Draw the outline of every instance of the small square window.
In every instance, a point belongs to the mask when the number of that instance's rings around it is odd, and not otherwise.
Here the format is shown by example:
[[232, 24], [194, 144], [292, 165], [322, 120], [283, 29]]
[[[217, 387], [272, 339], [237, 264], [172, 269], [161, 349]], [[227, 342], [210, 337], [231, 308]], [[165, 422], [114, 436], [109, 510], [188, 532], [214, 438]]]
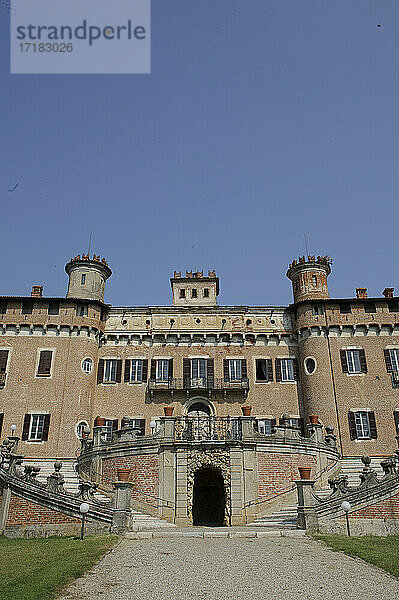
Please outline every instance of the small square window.
[[272, 419], [258, 419], [257, 422], [257, 429], [258, 433], [265, 435], [271, 435], [272, 431]]
[[322, 307], [319, 305], [313, 305], [312, 308], [312, 312], [313, 316], [323, 315], [322, 314]]
[[364, 305], [364, 309], [365, 313], [376, 313], [376, 306], [374, 302], [365, 302]]
[[7, 310], [7, 301], [5, 300], [1, 300], [0, 303], [0, 314], [5, 314]]
[[349, 314], [352, 312], [350, 303], [349, 302], [347, 303], [340, 303], [339, 307], [341, 315], [342, 314]]
[[183, 288], [179, 290], [179, 296], [180, 298], [184, 298], [186, 297], [185, 290], [184, 288]]
[[203, 292], [203, 296], [206, 298], [209, 298], [209, 288], [204, 288]]
[[86, 274], [82, 274], [81, 277], [81, 284], [82, 286], [85, 285], [86, 281]]
[[399, 312], [399, 305], [398, 300], [389, 300], [388, 303], [388, 308], [389, 312]]
[[29, 300], [24, 300], [22, 303], [22, 314], [32, 314], [33, 306], [33, 301]]
[[88, 308], [87, 304], [79, 304], [77, 305], [76, 314], [78, 316], [87, 316], [88, 314]]
[[51, 301], [49, 302], [48, 313], [50, 315], [58, 315], [59, 313], [59, 311], [60, 305], [58, 301]]
[[193, 289], [192, 289], [191, 293], [191, 297], [193, 298], [197, 298], [197, 289], [195, 288]]
[[317, 286], [317, 276], [313, 275], [312, 278], [312, 282], [314, 286]]

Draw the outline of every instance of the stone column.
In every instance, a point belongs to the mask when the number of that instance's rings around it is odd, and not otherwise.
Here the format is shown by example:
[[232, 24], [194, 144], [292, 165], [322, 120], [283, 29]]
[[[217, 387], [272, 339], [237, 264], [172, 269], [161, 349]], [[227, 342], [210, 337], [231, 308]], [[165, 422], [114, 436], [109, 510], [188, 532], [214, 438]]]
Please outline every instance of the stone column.
[[312, 493], [314, 484], [314, 480], [306, 480], [302, 479], [295, 482], [297, 486], [298, 502], [298, 527], [310, 532], [318, 531], [318, 519], [316, 509], [316, 501]]
[[93, 448], [94, 454], [91, 462], [90, 469], [90, 480], [99, 483], [101, 482], [102, 466], [102, 458], [100, 452], [101, 440], [101, 436], [104, 430], [104, 426], [94, 426], [93, 429]]
[[113, 482], [115, 490], [115, 508], [112, 521], [111, 532], [116, 533], [121, 533], [130, 527], [130, 511], [131, 495], [133, 487], [132, 483], [124, 481]]
[[187, 512], [188, 495], [187, 478], [188, 474], [187, 463], [187, 450], [183, 449], [176, 449], [176, 498], [175, 521], [176, 524], [182, 526], [187, 526], [189, 523]]
[[231, 496], [231, 526], [245, 524], [244, 501], [244, 496], [243, 483], [244, 479], [243, 472], [243, 455], [241, 449], [232, 447], [230, 451], [230, 472], [231, 488], [230, 492]]
[[175, 422], [176, 418], [174, 417], [161, 417], [160, 420], [162, 424], [163, 422], [163, 439], [166, 441], [173, 442], [174, 440], [174, 434]]
[[0, 534], [4, 532], [4, 529], [6, 525], [11, 497], [11, 490], [9, 486], [4, 486], [2, 492], [2, 499], [0, 507]]
[[172, 523], [174, 522], [175, 516], [175, 500], [176, 480], [175, 476], [176, 460], [176, 454], [173, 446], [165, 446], [160, 448], [159, 461], [160, 466], [159, 479], [159, 490], [160, 502], [158, 512], [160, 517]]

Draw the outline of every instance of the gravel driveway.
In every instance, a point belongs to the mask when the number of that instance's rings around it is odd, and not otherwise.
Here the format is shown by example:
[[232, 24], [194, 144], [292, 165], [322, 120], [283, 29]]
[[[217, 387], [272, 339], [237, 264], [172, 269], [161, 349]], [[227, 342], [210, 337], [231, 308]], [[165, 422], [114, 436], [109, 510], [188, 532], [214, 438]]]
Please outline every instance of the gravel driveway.
[[334, 598], [338, 600], [399, 600], [399, 581], [376, 568], [361, 561], [330, 550], [320, 543], [306, 537], [285, 537], [270, 536], [261, 538], [203, 539], [193, 538], [125, 539], [95, 567], [90, 572], [67, 588], [62, 596], [63, 600], [75, 600], [85, 598], [107, 600], [237, 600], [296, 600], [300, 598], [306, 600]]

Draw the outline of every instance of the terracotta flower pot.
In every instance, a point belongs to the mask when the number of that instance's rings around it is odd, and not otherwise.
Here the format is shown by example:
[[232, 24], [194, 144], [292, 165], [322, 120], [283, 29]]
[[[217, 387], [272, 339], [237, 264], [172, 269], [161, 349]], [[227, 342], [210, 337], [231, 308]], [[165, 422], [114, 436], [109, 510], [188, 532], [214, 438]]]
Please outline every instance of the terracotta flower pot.
[[299, 475], [300, 473], [300, 478], [303, 480], [309, 480], [311, 475], [311, 468], [307, 467], [298, 467]]
[[241, 408], [243, 416], [251, 416], [252, 407], [250, 406], [242, 406]]
[[163, 408], [165, 416], [170, 417], [172, 416], [174, 411], [174, 407], [172, 406], [167, 406], [163, 407]]
[[120, 481], [124, 482], [129, 480], [130, 473], [130, 469], [122, 468], [118, 468], [117, 471], [117, 475], [118, 481]]
[[310, 424], [317, 424], [319, 423], [319, 419], [317, 415], [309, 415]]
[[105, 426], [105, 418], [100, 417], [96, 417], [94, 422], [94, 426], [96, 427]]

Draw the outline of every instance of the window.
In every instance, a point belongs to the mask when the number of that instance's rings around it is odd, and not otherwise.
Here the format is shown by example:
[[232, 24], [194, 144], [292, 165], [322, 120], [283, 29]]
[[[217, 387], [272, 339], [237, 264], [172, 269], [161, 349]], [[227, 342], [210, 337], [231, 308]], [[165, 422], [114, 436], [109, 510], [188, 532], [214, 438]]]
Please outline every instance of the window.
[[398, 300], [388, 300], [388, 308], [389, 312], [399, 312], [399, 304]]
[[86, 281], [86, 274], [82, 274], [81, 277], [81, 284], [82, 286], [85, 285]]
[[106, 319], [106, 311], [103, 309], [101, 309], [100, 318], [101, 321], [105, 321]]
[[123, 421], [123, 425], [129, 428], [134, 428], [132, 429], [138, 430], [139, 435], [145, 435], [145, 419], [137, 418], [124, 418]]
[[76, 315], [79, 316], [87, 316], [88, 314], [88, 305], [86, 304], [78, 304], [76, 310]]
[[5, 300], [0, 300], [0, 314], [5, 314], [7, 310], [7, 301]]
[[257, 382], [268, 382], [273, 380], [273, 367], [271, 359], [256, 359], [255, 364], [255, 373]]
[[0, 374], [2, 373], [6, 373], [7, 364], [8, 360], [9, 351], [7, 350], [0, 350]]
[[241, 360], [239, 359], [230, 359], [229, 361], [228, 359], [229, 367], [229, 380], [232, 381], [241, 381], [242, 377]]
[[38, 442], [47, 441], [48, 437], [49, 428], [50, 420], [50, 414], [26, 414], [24, 420], [22, 438], [22, 440], [27, 441]]
[[24, 300], [22, 303], [22, 314], [32, 314], [33, 306], [33, 301], [31, 300]]
[[364, 309], [365, 313], [376, 313], [376, 306], [374, 302], [365, 302], [364, 305]]
[[280, 358], [276, 360], [276, 381], [289, 382], [293, 382], [298, 380], [299, 378], [298, 363], [296, 358]]
[[[397, 435], [399, 435], [399, 410], [395, 410], [393, 413], [394, 417], [395, 429]], [[1, 428], [0, 431], [1, 433]], [[0, 417], [1, 419], [1, 415]]]
[[322, 307], [323, 306], [319, 305], [316, 304], [312, 306], [312, 312], [313, 316], [323, 315], [321, 314], [323, 314]]
[[197, 289], [195, 288], [194, 287], [191, 291], [191, 297], [193, 298], [197, 298]]
[[161, 426], [161, 423], [158, 417], [152, 417], [150, 423], [151, 436], [152, 435], [153, 435], [159, 431]]
[[386, 364], [387, 372], [390, 372], [399, 373], [399, 349], [393, 348], [395, 349], [385, 349], [384, 352]]
[[106, 382], [116, 382], [117, 380], [117, 372], [118, 360], [114, 359], [106, 359], [108, 360], [104, 360], [104, 374], [103, 381]]
[[275, 419], [272, 419], [268, 418], [266, 419], [258, 419], [257, 422], [257, 429], [258, 433], [265, 435], [270, 435], [272, 432], [272, 427], [274, 427], [276, 423]]
[[314, 286], [317, 286], [317, 276], [313, 275], [312, 278], [312, 282]]
[[179, 290], [179, 297], [183, 299], [184, 298], [186, 297], [185, 293], [185, 289], [183, 288]]
[[193, 379], [197, 379], [199, 378], [204, 379], [206, 378], [207, 366], [207, 359], [197, 358], [195, 359], [191, 359], [191, 378]]
[[59, 313], [60, 305], [58, 301], [50, 301], [49, 303], [48, 310], [48, 314], [51, 315], [58, 315]]
[[342, 369], [344, 373], [352, 374], [356, 374], [367, 373], [367, 367], [365, 353], [364, 349], [348, 349], [346, 350], [341, 350], [340, 352]]
[[50, 377], [51, 373], [52, 356], [53, 352], [50, 350], [40, 350], [39, 362], [36, 375], [39, 377]]
[[351, 306], [349, 302], [345, 303], [340, 303], [339, 305], [340, 313], [343, 314], [349, 314], [353, 311], [351, 311]]
[[209, 288], [204, 288], [203, 292], [203, 296], [206, 298], [209, 298]]
[[80, 421], [76, 427], [76, 437], [77, 435], [78, 439], [82, 439], [84, 438], [84, 434], [86, 434], [86, 430], [89, 429], [89, 425], [88, 425], [87, 421]]
[[138, 359], [134, 359], [130, 361], [130, 372], [129, 381], [132, 382], [142, 382], [143, 380], [143, 360]]
[[82, 362], [82, 369], [84, 373], [89, 374], [92, 372], [93, 364], [93, 362], [91, 358], [85, 358]]
[[316, 367], [316, 362], [314, 358], [310, 357], [308, 357], [307, 359], [306, 357], [304, 364], [306, 373], [309, 375], [313, 373], [315, 371]]
[[358, 411], [354, 412], [350, 411], [348, 414], [349, 427], [351, 440], [358, 439], [376, 439], [377, 435], [376, 424], [374, 412], [370, 411]]
[[169, 375], [169, 360], [167, 359], [157, 359], [156, 362], [156, 375], [155, 377], [157, 381], [168, 381]]
[[104, 436], [106, 441], [111, 441], [113, 436], [113, 433], [118, 430], [118, 419], [105, 419], [105, 425], [106, 435]]

